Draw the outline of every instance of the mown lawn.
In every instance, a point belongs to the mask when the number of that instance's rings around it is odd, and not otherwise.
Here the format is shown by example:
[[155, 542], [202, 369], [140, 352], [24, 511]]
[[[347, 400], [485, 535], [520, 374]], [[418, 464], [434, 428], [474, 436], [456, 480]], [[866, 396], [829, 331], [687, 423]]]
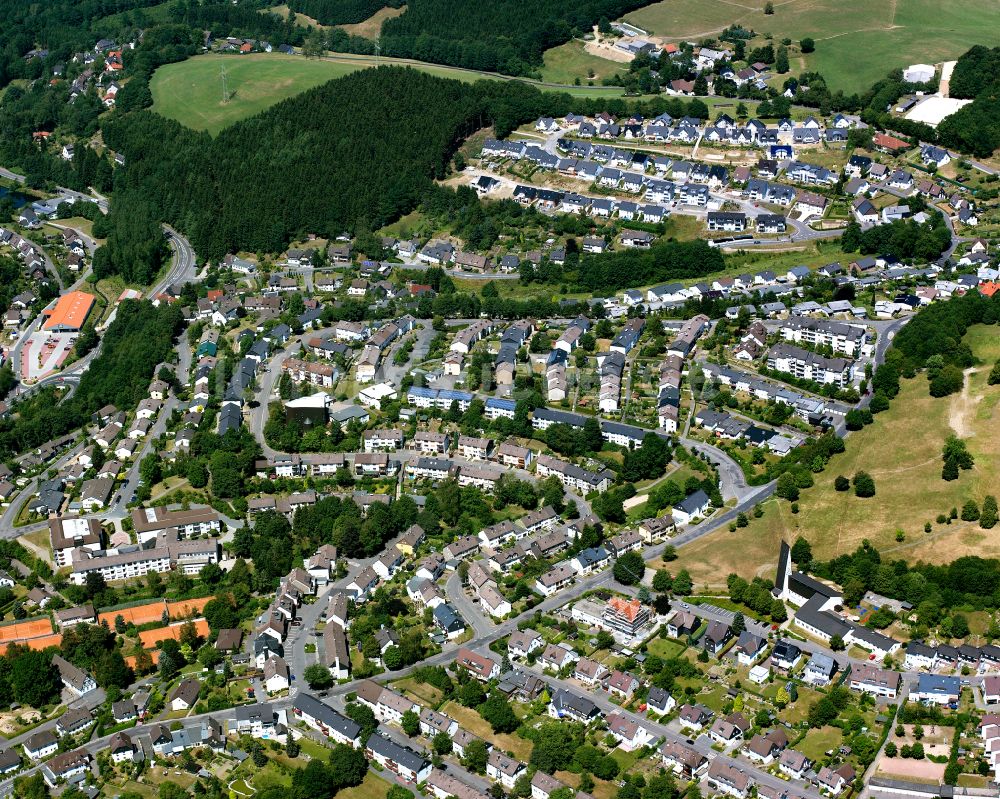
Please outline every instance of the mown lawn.
[[821, 728], [810, 730], [805, 737], [795, 748], [815, 762], [821, 759], [826, 751], [839, 748], [842, 740], [842, 732], [839, 728], [831, 726], [825, 726]]

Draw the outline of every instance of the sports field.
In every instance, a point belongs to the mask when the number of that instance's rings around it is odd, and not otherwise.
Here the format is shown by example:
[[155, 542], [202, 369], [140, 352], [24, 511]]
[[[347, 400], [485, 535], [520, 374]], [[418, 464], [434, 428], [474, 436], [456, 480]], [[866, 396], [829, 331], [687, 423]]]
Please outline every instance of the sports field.
[[[276, 103], [333, 79], [349, 74], [357, 70], [376, 66], [375, 57], [331, 53], [322, 59], [308, 59], [299, 55], [261, 54], [233, 55], [205, 54], [158, 68], [150, 81], [154, 104], [152, 110], [196, 130], [204, 130], [214, 135], [229, 125], [260, 112]], [[493, 74], [406, 60], [382, 57], [378, 63], [409, 66], [436, 76], [470, 82], [485, 78], [502, 79]], [[570, 87], [562, 89], [576, 96], [620, 97], [624, 92], [616, 87]], [[223, 103], [222, 67], [225, 67], [229, 100]]]
[[763, 35], [770, 33], [776, 43], [786, 36], [796, 43], [805, 36], [815, 38], [816, 52], [792, 60], [792, 73], [804, 68], [817, 69], [833, 88], [849, 92], [862, 91], [891, 70], [913, 63], [934, 63], [959, 56], [973, 44], [1000, 45], [1000, 4], [958, 0], [777, 0], [772, 16], [763, 14], [765, 0], [741, 0], [734, 2], [714, 0], [662, 0], [625, 16], [626, 20], [654, 34], [673, 40], [699, 40], [715, 36], [728, 26], [738, 24], [761, 35], [752, 45], [764, 44]]
[[[764, 516], [732, 534], [725, 528], [679, 550], [679, 561], [667, 567], [674, 571], [688, 567], [697, 586], [723, 584], [728, 573], [772, 576], [781, 537], [790, 542], [801, 534], [811, 542], [815, 556], [824, 559], [853, 550], [867, 538], [887, 557], [938, 563], [973, 554], [985, 557], [1000, 557], [998, 529], [984, 530], [975, 522], [936, 523], [937, 516], [961, 507], [970, 498], [981, 504], [985, 494], [1000, 495], [1000, 442], [994, 433], [1000, 420], [1000, 386], [987, 386], [987, 375], [1000, 354], [1000, 339], [994, 326], [981, 326], [971, 329], [965, 339], [982, 363], [968, 375], [963, 393], [938, 399], [929, 397], [925, 375], [903, 381], [900, 395], [893, 402], [890, 410], [876, 416], [876, 423], [848, 437], [846, 453], [836, 456], [824, 472], [817, 475], [815, 487], [801, 491], [799, 514], [791, 514], [789, 502], [773, 500], [766, 504]], [[941, 450], [947, 436], [959, 434], [976, 460], [973, 468], [951, 482], [941, 479]], [[869, 471], [877, 485], [874, 499], [858, 499], [852, 492], [836, 492], [832, 486], [836, 475], [852, 476], [857, 470]], [[924, 532], [924, 523], [932, 522], [931, 533]], [[902, 531], [904, 541], [897, 541], [897, 531]]]

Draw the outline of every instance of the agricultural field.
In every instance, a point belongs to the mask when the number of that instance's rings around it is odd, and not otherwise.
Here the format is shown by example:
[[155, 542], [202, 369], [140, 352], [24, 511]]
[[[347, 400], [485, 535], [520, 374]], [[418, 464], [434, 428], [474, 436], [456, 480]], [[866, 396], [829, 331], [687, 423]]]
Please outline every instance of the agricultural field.
[[[260, 112], [280, 101], [331, 80], [356, 71], [361, 65], [275, 54], [252, 54], [239, 57], [209, 54], [164, 66], [157, 70], [151, 81], [154, 111], [194, 129], [206, 131], [213, 135], [235, 122]], [[223, 103], [221, 71], [225, 67], [230, 100]]]
[[[764, 15], [765, 0], [749, 0], [740, 4], [706, 3], [701, 0], [662, 0], [625, 16], [627, 21], [668, 40], [698, 40], [712, 37], [734, 23], [763, 34], [770, 33], [776, 41], [787, 36], [796, 42], [807, 35], [816, 41], [816, 53], [792, 59], [792, 72], [815, 68], [824, 75], [832, 88], [851, 92], [862, 91], [889, 71], [915, 62], [930, 63], [956, 58], [975, 43], [994, 47], [1000, 40], [1000, 6], [959, 0], [941, 4], [932, 0], [798, 0], [775, 3], [775, 14]], [[762, 37], [753, 44], [764, 43]]]
[[[196, 130], [204, 130], [214, 135], [229, 125], [260, 112], [283, 100], [331, 80], [362, 69], [376, 66], [375, 57], [332, 54], [321, 59], [309, 59], [295, 55], [258, 53], [241, 56], [205, 54], [159, 68], [151, 80], [154, 111]], [[382, 58], [379, 63], [408, 65], [436, 76], [470, 82], [484, 78], [500, 79], [490, 74], [399, 59]], [[617, 87], [581, 86], [568, 89], [569, 93], [580, 96], [619, 97], [624, 92]], [[221, 69], [225, 66], [229, 100], [223, 103]]]
[[[734, 533], [721, 529], [679, 550], [679, 560], [668, 567], [674, 572], [687, 567], [698, 589], [705, 585], [718, 587], [732, 571], [747, 577], [773, 575], [780, 539], [791, 541], [801, 534], [808, 539], [818, 560], [853, 551], [866, 538], [886, 557], [940, 563], [964, 556], [1000, 557], [1000, 538], [974, 523], [956, 519], [950, 524], [937, 524], [936, 518], [972, 499], [981, 504], [985, 494], [996, 493], [1000, 478], [1000, 445], [994, 433], [1000, 413], [1000, 386], [987, 386], [987, 375], [1000, 354], [1000, 342], [993, 327], [972, 327], [965, 340], [982, 363], [970, 370], [963, 393], [943, 398], [930, 398], [924, 374], [902, 382], [902, 389], [889, 410], [875, 417], [875, 423], [847, 438], [845, 454], [836, 456], [824, 472], [817, 475], [815, 487], [801, 491], [798, 514], [792, 514], [789, 503], [773, 499], [764, 504], [764, 515]], [[964, 439], [976, 465], [953, 482], [941, 479], [941, 449], [947, 437], [954, 434]], [[837, 493], [832, 486], [837, 475], [851, 476], [860, 469], [869, 472], [876, 482], [876, 498], [861, 500], [850, 491]], [[924, 532], [924, 523], [932, 522], [931, 533]]]

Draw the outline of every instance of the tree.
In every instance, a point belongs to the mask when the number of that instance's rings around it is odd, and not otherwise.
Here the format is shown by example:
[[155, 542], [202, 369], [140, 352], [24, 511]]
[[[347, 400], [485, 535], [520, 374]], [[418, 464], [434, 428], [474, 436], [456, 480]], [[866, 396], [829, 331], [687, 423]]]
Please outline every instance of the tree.
[[616, 581], [624, 585], [636, 585], [642, 580], [645, 570], [645, 563], [641, 554], [635, 551], [631, 551], [624, 554], [616, 560], [613, 569], [613, 575]]
[[885, 753], [887, 757], [892, 758], [896, 757], [898, 753], [897, 747], [895, 743], [890, 741], [885, 746]]
[[538, 728], [530, 758], [530, 763], [547, 773], [552, 774], [556, 771], [566, 769], [572, 762], [577, 749], [582, 742], [583, 732], [579, 725], [566, 723], [561, 721], [547, 721]]
[[1000, 360], [998, 360], [992, 368], [988, 377], [988, 385], [995, 385], [1000, 384]]
[[386, 649], [382, 656], [383, 663], [388, 670], [397, 670], [403, 667], [404, 663], [403, 654], [401, 649], [395, 646], [391, 646]]
[[998, 508], [996, 498], [992, 495], [987, 495], [984, 499], [981, 513], [979, 521], [982, 528], [986, 529], [990, 529], [996, 525], [998, 521]]
[[504, 696], [498, 692], [493, 692], [479, 709], [480, 715], [488, 722], [495, 733], [511, 733], [521, 724], [510, 704]]
[[464, 766], [474, 773], [483, 774], [486, 768], [488, 757], [488, 753], [485, 741], [477, 739], [469, 743], [465, 748], [465, 753], [462, 762]]
[[408, 790], [400, 786], [391, 786], [386, 795], [386, 799], [412, 799], [413, 794]]
[[418, 714], [411, 709], [405, 712], [402, 716], [400, 723], [403, 730], [409, 737], [416, 737], [420, 731], [420, 723]]
[[802, 536], [798, 536], [793, 544], [791, 548], [790, 554], [792, 561], [796, 564], [803, 570], [808, 570], [812, 560], [812, 553], [811, 546], [807, 540]]
[[436, 734], [432, 741], [432, 745], [435, 752], [439, 755], [444, 755], [450, 753], [453, 747], [453, 743], [451, 737], [445, 732], [443, 731]]
[[765, 3], [763, 11], [765, 15], [774, 15], [774, 3], [769, 1]]
[[858, 471], [853, 478], [853, 483], [855, 496], [862, 498], [869, 498], [875, 496], [876, 491], [874, 479], [866, 471]]
[[777, 481], [775, 491], [776, 495], [791, 502], [796, 502], [799, 498], [799, 489], [794, 476], [791, 472], [786, 471], [780, 475]]
[[839, 492], [847, 492], [850, 488], [850, 480], [846, 476], [838, 475], [834, 481], [835, 490]]
[[787, 47], [783, 46], [779, 46], [776, 52], [775, 67], [776, 72], [783, 75], [789, 71], [789, 64]]
[[738, 635], [740, 633], [746, 630], [746, 625], [744, 615], [738, 611], [734, 616], [731, 628], [733, 633]]
[[778, 688], [778, 692], [775, 696], [775, 703], [778, 708], [782, 709], [788, 705], [792, 699], [783, 686]]
[[[368, 764], [363, 752], [345, 744], [338, 744], [333, 749], [328, 758], [328, 764], [329, 772], [332, 778], [332, 786], [334, 793], [341, 788], [360, 785], [364, 779], [368, 769]], [[323, 798], [329, 797], [329, 789]]]
[[839, 635], [833, 635], [830, 640], [830, 649], [835, 652], [844, 650], [845, 644], [843, 638]]
[[805, 54], [811, 53], [815, 51], [815, 41], [810, 37], [804, 37], [800, 42], [800, 48], [802, 53]]
[[661, 593], [665, 593], [671, 590], [673, 581], [672, 577], [668, 571], [664, 569], [658, 569], [654, 574], [652, 582], [652, 586], [654, 590]]
[[690, 595], [693, 589], [693, 582], [690, 575], [687, 571], [682, 569], [673, 580], [673, 590], [675, 594], [683, 596]]
[[333, 685], [333, 678], [330, 670], [326, 667], [319, 663], [312, 663], [304, 669], [303, 676], [310, 688], [314, 690], [320, 690], [328, 688]]
[[970, 498], [963, 506], [961, 512], [961, 519], [964, 521], [977, 521], [980, 517], [980, 511], [975, 501]]

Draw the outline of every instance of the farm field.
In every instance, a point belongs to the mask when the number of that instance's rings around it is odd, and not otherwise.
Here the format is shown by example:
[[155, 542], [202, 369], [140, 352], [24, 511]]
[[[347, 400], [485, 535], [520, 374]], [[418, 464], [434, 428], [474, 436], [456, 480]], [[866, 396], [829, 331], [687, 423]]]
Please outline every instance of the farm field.
[[[902, 389], [889, 410], [876, 416], [874, 424], [848, 437], [846, 453], [836, 456], [824, 472], [817, 475], [815, 487], [801, 491], [798, 514], [792, 514], [788, 502], [773, 500], [766, 503], [763, 517], [732, 534], [725, 527], [678, 551], [679, 559], [668, 567], [673, 572], [687, 567], [699, 591], [703, 585], [721, 586], [730, 572], [747, 577], [773, 575], [780, 539], [792, 541], [800, 534], [809, 540], [818, 560], [855, 550], [866, 538], [886, 557], [941, 564], [963, 556], [1000, 557], [1000, 537], [975, 523], [956, 520], [949, 524], [936, 524], [936, 516], [962, 506], [970, 497], [980, 504], [987, 493], [997, 494], [1000, 477], [1000, 444], [994, 434], [1000, 413], [1000, 386], [988, 386], [986, 380], [992, 365], [1000, 355], [1000, 341], [995, 327], [979, 326], [970, 329], [965, 339], [981, 362], [968, 376], [963, 393], [943, 398], [930, 398], [924, 374], [902, 381]], [[941, 449], [948, 435], [959, 434], [975, 458], [975, 467], [950, 483], [941, 479]], [[853, 491], [835, 492], [833, 484], [836, 475], [851, 476], [859, 470], [869, 471], [876, 483], [876, 497], [866, 500], [855, 497]], [[932, 522], [931, 533], [924, 533], [924, 523]], [[898, 530], [903, 532], [903, 541], [897, 541]]]
[[[360, 65], [276, 54], [252, 54], [241, 57], [207, 54], [162, 67], [156, 71], [151, 81], [154, 104], [152, 110], [196, 130], [204, 130], [214, 135], [231, 124], [260, 112], [282, 100], [357, 70]], [[226, 68], [228, 88], [231, 96], [228, 103], [222, 103], [221, 68]]]
[[761, 34], [771, 33], [776, 41], [786, 36], [796, 42], [806, 35], [816, 40], [816, 52], [792, 61], [792, 73], [811, 68], [823, 74], [832, 88], [852, 92], [861, 92], [892, 69], [918, 62], [931, 63], [957, 57], [974, 44], [995, 45], [1000, 41], [1000, 6], [960, 0], [943, 3], [927, 0], [798, 0], [775, 4], [774, 15], [763, 14], [764, 0], [751, 0], [738, 4], [692, 0], [662, 0], [625, 16], [627, 21], [655, 34], [671, 40], [710, 38], [735, 23]]
[[[152, 110], [193, 129], [206, 131], [213, 136], [229, 125], [267, 109], [276, 103], [333, 79], [345, 76], [357, 70], [376, 66], [375, 57], [335, 54], [319, 59], [309, 59], [296, 55], [258, 53], [241, 56], [206, 54], [158, 68], [150, 82], [154, 101]], [[379, 63], [411, 66], [436, 76], [470, 82], [484, 78], [501, 79], [491, 74], [406, 60], [383, 57]], [[568, 93], [579, 96], [619, 97], [623, 91], [615, 87], [566, 87]], [[225, 65], [230, 99], [226, 104], [222, 100], [221, 70]]]

